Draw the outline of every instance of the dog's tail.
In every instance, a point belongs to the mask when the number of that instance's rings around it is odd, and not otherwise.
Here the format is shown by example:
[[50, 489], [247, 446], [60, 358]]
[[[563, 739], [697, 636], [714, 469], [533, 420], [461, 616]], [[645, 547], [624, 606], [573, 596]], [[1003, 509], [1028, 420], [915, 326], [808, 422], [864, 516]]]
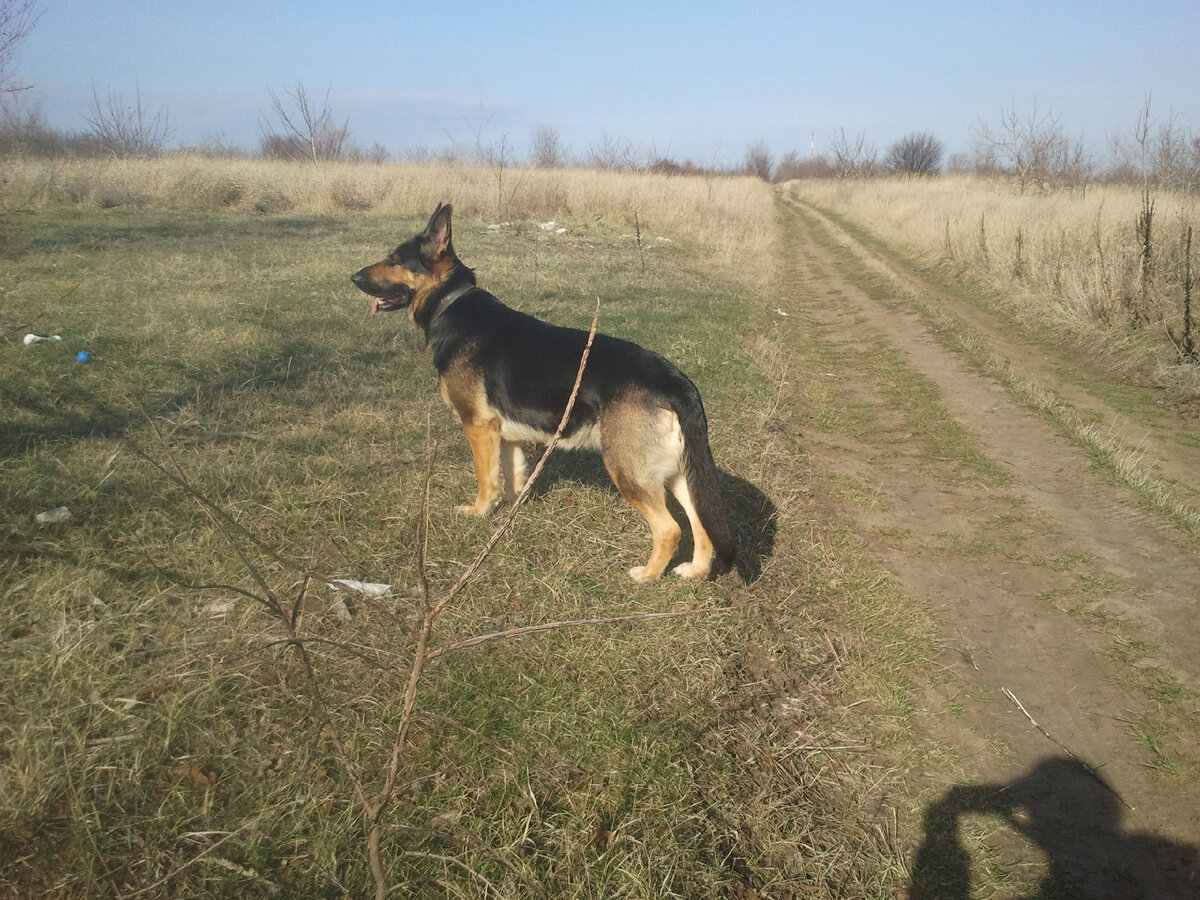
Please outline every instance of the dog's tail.
[[710, 574], [715, 575], [729, 570], [735, 562], [737, 549], [727, 509], [719, 486], [717, 470], [708, 440], [707, 420], [699, 394], [694, 392], [694, 401], [676, 410], [684, 440], [683, 460], [686, 482], [698, 516], [714, 547], [714, 560]]

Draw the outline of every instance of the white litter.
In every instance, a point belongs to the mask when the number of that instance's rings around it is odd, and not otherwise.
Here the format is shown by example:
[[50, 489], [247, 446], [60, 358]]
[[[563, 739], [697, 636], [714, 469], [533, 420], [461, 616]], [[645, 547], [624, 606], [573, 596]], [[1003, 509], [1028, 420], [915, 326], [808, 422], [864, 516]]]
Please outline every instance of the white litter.
[[32, 333], [29, 333], [24, 336], [23, 342], [27, 346], [37, 342], [47, 341], [52, 342], [62, 342], [62, 336], [57, 334], [49, 336], [43, 336]]
[[353, 615], [343, 596], [336, 596], [331, 605], [334, 613], [338, 619], [345, 621], [350, 621]]
[[40, 524], [55, 524], [63, 522], [70, 518], [71, 514], [69, 509], [65, 506], [61, 506], [56, 508], [38, 513], [35, 517], [36, 521]]
[[390, 593], [393, 585], [380, 583], [372, 583], [349, 579], [335, 579], [329, 583], [329, 587], [334, 590], [346, 590], [358, 593], [369, 598], [378, 599]]
[[236, 602], [232, 601], [211, 601], [203, 607], [203, 611], [212, 615], [222, 615], [236, 610]]
[[785, 317], [789, 317], [789, 313], [785, 312], [780, 308], [776, 308], [775, 313], [780, 316]]

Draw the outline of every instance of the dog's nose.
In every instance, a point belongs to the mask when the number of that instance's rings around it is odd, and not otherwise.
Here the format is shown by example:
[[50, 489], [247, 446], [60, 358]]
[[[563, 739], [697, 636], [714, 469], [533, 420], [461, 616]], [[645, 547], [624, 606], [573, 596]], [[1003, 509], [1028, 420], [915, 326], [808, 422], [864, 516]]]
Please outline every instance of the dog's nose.
[[356, 286], [362, 283], [363, 277], [362, 272], [358, 271], [351, 275], [351, 280]]

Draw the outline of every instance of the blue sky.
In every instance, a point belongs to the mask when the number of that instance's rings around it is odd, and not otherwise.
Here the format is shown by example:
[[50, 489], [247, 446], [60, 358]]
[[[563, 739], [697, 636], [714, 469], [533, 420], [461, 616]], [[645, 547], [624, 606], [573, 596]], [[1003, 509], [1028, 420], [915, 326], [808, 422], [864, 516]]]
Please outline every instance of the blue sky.
[[624, 2], [445, 2], [202, 0], [43, 0], [44, 13], [14, 62], [13, 75], [32, 88], [21, 101], [41, 103], [45, 120], [63, 130], [81, 130], [94, 91], [142, 97], [154, 109], [166, 103], [175, 143], [199, 143], [220, 138], [253, 149], [270, 106], [269, 89], [281, 94], [300, 82], [329, 103], [360, 146], [439, 148], [505, 141], [523, 158], [534, 128], [554, 126], [571, 154], [581, 156], [604, 139], [702, 164], [740, 162], [748, 143], [763, 139], [776, 157], [791, 149], [807, 155], [812, 134], [820, 153], [836, 129], [865, 136], [881, 150], [910, 131], [932, 131], [951, 153], [967, 150], [981, 121], [998, 124], [1002, 107], [1051, 111], [1099, 155], [1113, 134], [1129, 134], [1148, 91], [1158, 120], [1173, 114], [1200, 128], [1200, 8], [1194, 0], [1131, 2], [896, 3], [878, 2]]

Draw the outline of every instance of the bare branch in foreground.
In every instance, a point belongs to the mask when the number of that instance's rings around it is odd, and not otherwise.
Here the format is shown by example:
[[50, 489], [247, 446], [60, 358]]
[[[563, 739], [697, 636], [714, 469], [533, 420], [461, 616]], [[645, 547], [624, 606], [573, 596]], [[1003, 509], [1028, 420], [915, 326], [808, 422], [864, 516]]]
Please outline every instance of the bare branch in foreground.
[[[391, 799], [414, 710], [419, 683], [430, 656], [429, 642], [438, 617], [471, 580], [510, 527], [563, 433], [573, 410], [598, 326], [599, 298], [574, 383], [558, 427], [502, 522], [497, 526], [474, 560], [455, 583], [436, 603], [429, 604], [426, 578], [422, 575], [426, 599], [426, 608], [406, 688], [404, 705], [384, 783], [374, 799], [364, 806], [364, 817], [366, 821], [368, 862], [375, 882], [377, 900], [387, 900], [388, 885], [380, 851], [382, 835], [382, 813]], [[421, 547], [427, 538], [427, 528], [422, 524]], [[427, 501], [422, 499], [422, 513], [427, 515]], [[423, 574], [423, 557], [420, 566]]]
[[1073, 760], [1080, 765], [1102, 785], [1108, 789], [1125, 807], [1131, 811], [1135, 808], [1123, 799], [1118, 792], [1102, 778], [1096, 770], [1082, 760], [1060, 741], [1052, 735], [1032, 717], [1020, 701], [1007, 687], [1003, 687], [1002, 691], [1020, 710], [1037, 730], [1054, 743]]
[[[559, 425], [513, 503], [465, 571], [450, 588], [435, 599], [427, 571], [429, 531], [429, 497], [435, 453], [431, 453], [419, 510], [416, 565], [420, 582], [423, 611], [410, 659], [392, 662], [390, 670], [404, 676], [405, 661], [408, 665], [402, 710], [395, 728], [392, 752], [378, 788], [369, 787], [337, 729], [329, 703], [325, 699], [308, 645], [334, 646], [375, 667], [387, 665], [343, 642], [302, 635], [298, 610], [311, 583], [333, 584], [338, 581], [314, 570], [314, 563], [287, 559], [252, 534], [218, 504], [205, 497], [176, 458], [169, 441], [146, 410], [142, 410], [166, 459], [160, 461], [130, 442], [133, 451], [186, 493], [199, 507], [220, 534], [229, 543], [254, 584], [249, 590], [230, 585], [184, 584], [178, 577], [162, 572], [174, 582], [193, 589], [230, 591], [260, 604], [283, 627], [284, 634], [273, 645], [292, 648], [301, 665], [315, 719], [352, 784], [354, 804], [361, 810], [366, 841], [366, 856], [377, 898], [386, 898], [391, 890], [381, 847], [385, 831], [384, 812], [394, 803], [413, 719], [425, 713], [416, 709], [421, 680], [427, 666], [447, 653], [463, 650], [494, 640], [515, 638], [566, 628], [609, 625], [731, 612], [726, 608], [686, 610], [551, 622], [465, 638], [439, 647], [432, 647], [434, 629], [441, 615], [469, 585], [512, 524], [562, 436], [573, 411], [599, 323], [599, 300], [581, 357], [575, 380]], [[252, 555], [261, 552], [275, 565], [299, 574], [301, 580], [296, 597], [289, 598], [273, 588]], [[462, 861], [451, 856], [400, 850], [399, 856], [434, 859], [473, 874], [485, 892], [496, 889]], [[239, 829], [162, 879], [161, 885], [244, 829]], [[366, 600], [359, 590], [339, 584], [338, 588]], [[428, 713], [432, 716], [474, 733], [468, 726]]]

